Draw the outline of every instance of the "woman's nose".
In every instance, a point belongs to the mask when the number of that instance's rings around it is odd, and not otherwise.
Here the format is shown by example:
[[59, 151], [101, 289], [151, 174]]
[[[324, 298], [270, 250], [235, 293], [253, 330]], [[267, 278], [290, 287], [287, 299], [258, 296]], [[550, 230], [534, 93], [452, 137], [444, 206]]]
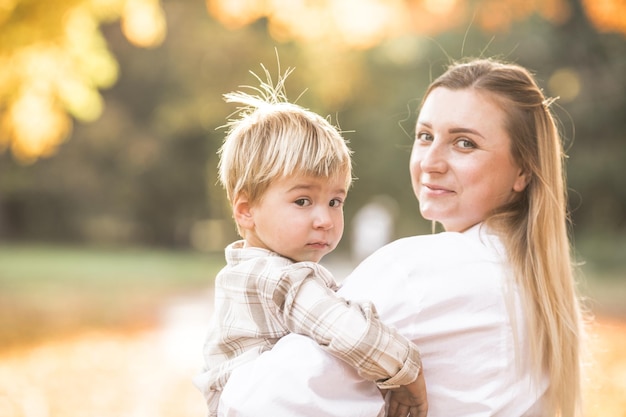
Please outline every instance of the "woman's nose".
[[422, 171], [427, 172], [445, 172], [447, 165], [445, 150], [439, 143], [433, 142], [429, 146], [422, 150], [420, 165]]

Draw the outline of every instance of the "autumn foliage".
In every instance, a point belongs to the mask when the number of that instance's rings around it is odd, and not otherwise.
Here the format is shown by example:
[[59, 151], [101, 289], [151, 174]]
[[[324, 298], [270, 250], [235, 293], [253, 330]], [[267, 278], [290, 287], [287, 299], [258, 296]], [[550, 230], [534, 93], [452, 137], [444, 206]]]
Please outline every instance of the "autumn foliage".
[[97, 119], [102, 112], [103, 102], [99, 90], [114, 85], [118, 75], [118, 63], [108, 48], [100, 29], [102, 23], [121, 20], [122, 30], [129, 41], [138, 46], [149, 47], [158, 45], [165, 37], [165, 19], [158, 0], [119, 0], [115, 1], [97, 0], [14, 0], [1, 2], [0, 12], [0, 149], [10, 147], [16, 159], [27, 163], [54, 153], [57, 147], [71, 132], [72, 118], [87, 122]]

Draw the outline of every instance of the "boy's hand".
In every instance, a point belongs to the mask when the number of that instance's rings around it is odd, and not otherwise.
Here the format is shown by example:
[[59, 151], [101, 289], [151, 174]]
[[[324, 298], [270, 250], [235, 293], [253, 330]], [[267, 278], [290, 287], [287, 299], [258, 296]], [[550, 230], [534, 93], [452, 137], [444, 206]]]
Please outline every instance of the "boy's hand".
[[413, 383], [389, 391], [386, 396], [387, 406], [387, 417], [426, 417], [428, 409], [426, 386], [424, 377], [421, 369], [418, 376]]

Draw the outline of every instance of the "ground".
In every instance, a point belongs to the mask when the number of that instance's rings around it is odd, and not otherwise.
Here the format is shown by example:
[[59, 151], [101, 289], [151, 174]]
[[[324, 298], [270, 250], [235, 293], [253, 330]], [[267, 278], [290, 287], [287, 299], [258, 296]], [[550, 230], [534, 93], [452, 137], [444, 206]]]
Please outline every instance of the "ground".
[[[202, 397], [190, 380], [199, 367], [200, 349], [205, 324], [202, 318], [211, 313], [197, 300], [181, 298], [173, 301], [163, 312], [157, 326], [134, 331], [109, 331], [101, 330], [83, 331], [72, 336], [42, 341], [30, 346], [13, 349], [0, 353], [0, 417], [198, 417], [206, 415]], [[590, 358], [585, 385], [585, 417], [626, 417], [626, 325], [626, 321], [603, 317], [599, 317], [590, 329]]]

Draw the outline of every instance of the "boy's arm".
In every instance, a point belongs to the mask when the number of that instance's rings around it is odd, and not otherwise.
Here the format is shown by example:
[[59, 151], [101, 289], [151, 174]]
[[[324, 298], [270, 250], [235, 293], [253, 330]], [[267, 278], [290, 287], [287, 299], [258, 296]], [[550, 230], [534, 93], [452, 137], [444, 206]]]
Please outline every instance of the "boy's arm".
[[[357, 303], [346, 301], [329, 288], [328, 277], [316, 275], [321, 271], [316, 268], [305, 267], [290, 271], [290, 276], [279, 285], [275, 297], [284, 320], [289, 330], [312, 338], [326, 350], [354, 367], [363, 378], [375, 381], [380, 389], [393, 389], [411, 384], [421, 378], [421, 361], [417, 347], [409, 340], [398, 334], [396, 330], [385, 325], [378, 319], [374, 306], [370, 303]], [[412, 398], [426, 399], [425, 385], [421, 393], [417, 392], [419, 384], [414, 384]], [[391, 397], [408, 403], [406, 398], [396, 394]], [[420, 405], [411, 402], [411, 406]]]

